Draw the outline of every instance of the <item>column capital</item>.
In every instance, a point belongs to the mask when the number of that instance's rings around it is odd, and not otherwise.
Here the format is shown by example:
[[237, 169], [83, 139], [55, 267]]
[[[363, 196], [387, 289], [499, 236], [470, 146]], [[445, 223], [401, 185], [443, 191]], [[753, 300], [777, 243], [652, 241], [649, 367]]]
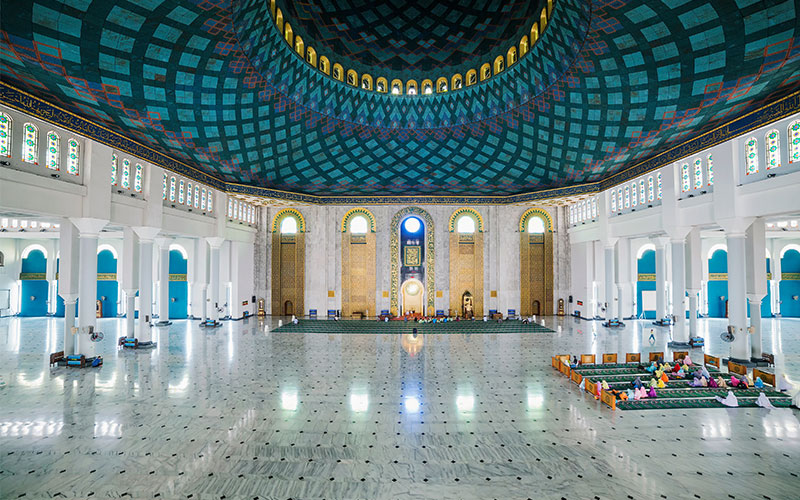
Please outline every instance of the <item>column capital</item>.
[[71, 304], [77, 302], [78, 298], [78, 294], [76, 293], [64, 294], [59, 293], [59, 294], [63, 299], [65, 303], [67, 303]]
[[729, 218], [722, 218], [717, 220], [717, 223], [722, 227], [726, 234], [726, 236], [731, 235], [741, 235], [743, 238], [746, 231], [756, 218], [754, 217], [731, 217]]
[[205, 238], [209, 245], [212, 249], [219, 249], [222, 245], [224, 243], [225, 239], [220, 237], [208, 237], [206, 238]]
[[79, 237], [83, 238], [86, 237], [95, 237], [99, 236], [100, 231], [105, 227], [109, 220], [90, 218], [70, 218], [70, 220], [75, 227], [79, 230]]
[[163, 237], [156, 237], [154, 240], [161, 250], [168, 250], [170, 243], [174, 240], [171, 238], [165, 237], [161, 236]]
[[649, 238], [652, 243], [657, 247], [665, 247], [669, 241], [669, 238], [665, 236], [661, 235], [651, 235]]
[[143, 226], [134, 226], [132, 228], [139, 237], [141, 243], [152, 243], [160, 231], [160, 228], [155, 227]]

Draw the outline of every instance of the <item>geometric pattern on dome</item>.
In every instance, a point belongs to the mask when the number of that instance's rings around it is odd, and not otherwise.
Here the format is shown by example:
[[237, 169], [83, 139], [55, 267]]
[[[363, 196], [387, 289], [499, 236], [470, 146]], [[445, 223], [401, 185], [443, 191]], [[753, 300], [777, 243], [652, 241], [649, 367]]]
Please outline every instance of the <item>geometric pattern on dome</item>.
[[509, 48], [518, 44], [522, 36], [529, 32], [531, 23], [536, 20], [544, 2], [515, 0], [510, 1], [488, 0], [481, 2], [470, 0], [417, 0], [413, 2], [378, 0], [367, 2], [354, 2], [350, 0], [308, 0], [300, 2], [282, 0], [277, 2], [296, 35], [301, 35], [307, 45], [313, 45], [317, 52], [361, 72], [366, 71], [375, 76], [414, 78], [417, 73], [447, 70], [453, 73], [475, 64], [477, 60], [491, 60], [498, 55], [505, 55]]
[[800, 51], [797, 1], [781, 4], [779, 16], [759, 2], [716, 2], [709, 0], [663, 4], [629, 0], [558, 0], [547, 30], [525, 58], [488, 80], [455, 92], [418, 98], [370, 93], [334, 80], [299, 59], [273, 28], [267, 6], [262, 29], [241, 30], [261, 14], [225, 0], [143, 2], [134, 0], [35, 0], [4, 3], [0, 26], [0, 76], [4, 82], [226, 182], [322, 196], [365, 195], [502, 196], [602, 181], [800, 89]]

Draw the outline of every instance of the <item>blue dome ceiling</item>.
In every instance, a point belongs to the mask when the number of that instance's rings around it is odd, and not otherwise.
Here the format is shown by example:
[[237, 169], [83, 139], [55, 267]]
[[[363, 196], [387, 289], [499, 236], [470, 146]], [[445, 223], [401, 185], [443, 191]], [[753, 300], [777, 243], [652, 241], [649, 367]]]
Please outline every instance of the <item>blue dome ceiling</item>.
[[[396, 96], [366, 91], [332, 79], [297, 56], [274, 27], [267, 0], [116, 0], [65, 0], [61, 2], [32, 0], [3, 3], [0, 59], [3, 83], [1, 98], [10, 105], [12, 89], [25, 91], [230, 185], [229, 190], [283, 196], [277, 191], [322, 196], [374, 196], [376, 200], [402, 195], [461, 196], [502, 196], [571, 187], [575, 191], [597, 189], [596, 181], [612, 182], [616, 174], [657, 167], [669, 161], [668, 152], [690, 153], [709, 141], [690, 141], [715, 128], [746, 116], [800, 88], [798, 1], [672, 2], [557, 0], [551, 21], [529, 53], [494, 77], [461, 90], [427, 96]], [[476, 25], [467, 23], [464, 39], [472, 37], [487, 59], [470, 61], [457, 49], [447, 49], [435, 27], [419, 26], [437, 49], [421, 55], [430, 69], [439, 56], [447, 67], [477, 66], [516, 40], [501, 42], [499, 34], [528, 29], [522, 21], [507, 18], [505, 27], [486, 27], [492, 34], [480, 39]], [[355, 64], [391, 70], [410, 54], [386, 48], [359, 53], [348, 36], [374, 25], [357, 15], [348, 15], [342, 41], [329, 43]], [[311, 33], [311, 20], [347, 10], [344, 1], [326, 2], [327, 14], [309, 13], [318, 0], [293, 7], [320, 51], [335, 28], [324, 26], [326, 35]], [[466, 8], [448, 22], [464, 24]]]

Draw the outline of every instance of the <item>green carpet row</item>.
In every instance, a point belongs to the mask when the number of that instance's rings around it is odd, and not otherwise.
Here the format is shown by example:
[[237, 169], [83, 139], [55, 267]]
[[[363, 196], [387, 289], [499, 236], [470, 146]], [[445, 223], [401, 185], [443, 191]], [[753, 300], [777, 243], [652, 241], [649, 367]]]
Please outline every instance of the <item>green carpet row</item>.
[[381, 322], [373, 320], [342, 320], [338, 321], [326, 320], [299, 320], [297, 325], [291, 323], [285, 324], [273, 331], [280, 333], [309, 333], [332, 334], [411, 334], [416, 327], [418, 334], [508, 334], [531, 333], [553, 333], [553, 330], [537, 324], [525, 324], [515, 320], [499, 322], [495, 321], [464, 321], [440, 323], [422, 323], [398, 321]]
[[[617, 401], [616, 407], [621, 410], [674, 409], [723, 408], [729, 408], [713, 398], [673, 399], [656, 399], [647, 399], [635, 401]], [[770, 398], [770, 402], [776, 407], [781, 408], [789, 408], [792, 404], [791, 398], [785, 397], [780, 398]], [[755, 398], [738, 398], [739, 407], [758, 407], [755, 402]]]

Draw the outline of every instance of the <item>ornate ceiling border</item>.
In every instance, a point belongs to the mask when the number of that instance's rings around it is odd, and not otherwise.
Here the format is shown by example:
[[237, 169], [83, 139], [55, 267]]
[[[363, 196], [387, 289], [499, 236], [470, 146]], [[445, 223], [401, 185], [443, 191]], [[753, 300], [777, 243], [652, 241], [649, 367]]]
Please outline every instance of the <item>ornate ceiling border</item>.
[[688, 156], [692, 155], [731, 139], [784, 118], [800, 111], [800, 89], [777, 100], [718, 126], [707, 132], [674, 146], [670, 149], [597, 182], [504, 196], [452, 196], [434, 195], [398, 196], [319, 196], [227, 182], [124, 136], [107, 128], [18, 89], [4, 82], [0, 82], [0, 103], [9, 107], [162, 167], [172, 172], [232, 194], [238, 194], [305, 204], [328, 205], [385, 205], [408, 204], [475, 205], [502, 205], [528, 203], [555, 198], [597, 193], [626, 182]]

